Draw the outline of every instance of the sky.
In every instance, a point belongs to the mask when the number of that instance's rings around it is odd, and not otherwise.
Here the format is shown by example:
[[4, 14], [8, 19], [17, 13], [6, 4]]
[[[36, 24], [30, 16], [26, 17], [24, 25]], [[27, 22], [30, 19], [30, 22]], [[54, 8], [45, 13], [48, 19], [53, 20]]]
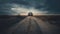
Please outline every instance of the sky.
[[0, 15], [12, 15], [23, 14], [27, 14], [29, 12], [33, 12], [35, 15], [36, 13], [43, 14], [60, 14], [60, 4], [59, 0], [0, 0]]

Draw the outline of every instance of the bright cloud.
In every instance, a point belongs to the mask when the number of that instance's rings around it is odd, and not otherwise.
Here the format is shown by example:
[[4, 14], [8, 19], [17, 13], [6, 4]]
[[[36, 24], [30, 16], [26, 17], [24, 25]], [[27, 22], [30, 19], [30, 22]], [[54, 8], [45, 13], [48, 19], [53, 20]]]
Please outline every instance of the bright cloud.
[[24, 15], [22, 14], [26, 15], [30, 12], [32, 12], [34, 15], [39, 14], [45, 14], [49, 11], [41, 11], [34, 8], [35, 7], [25, 8], [24, 6], [22, 7], [18, 5], [14, 4], [16, 5], [13, 5], [12, 9], [11, 7], [11, 10], [21, 14]]

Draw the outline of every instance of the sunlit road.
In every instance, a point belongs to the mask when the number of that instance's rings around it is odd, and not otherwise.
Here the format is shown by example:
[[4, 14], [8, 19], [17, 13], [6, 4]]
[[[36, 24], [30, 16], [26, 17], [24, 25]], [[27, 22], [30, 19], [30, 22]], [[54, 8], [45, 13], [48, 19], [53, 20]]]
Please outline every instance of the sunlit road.
[[9, 28], [6, 32], [6, 34], [59, 34], [60, 31], [58, 31], [59, 29], [60, 28], [54, 25], [49, 24], [47, 21], [45, 23], [44, 21], [40, 19], [35, 17], [30, 16], [28, 17], [27, 17], [18, 23]]

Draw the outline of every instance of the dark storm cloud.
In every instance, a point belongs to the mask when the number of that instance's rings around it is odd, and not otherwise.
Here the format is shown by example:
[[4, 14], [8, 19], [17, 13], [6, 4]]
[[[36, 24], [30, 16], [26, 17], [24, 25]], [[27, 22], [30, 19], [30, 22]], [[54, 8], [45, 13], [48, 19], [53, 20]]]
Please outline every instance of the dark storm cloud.
[[13, 4], [12, 3], [23, 5], [28, 7], [25, 8], [34, 7], [37, 9], [39, 9], [43, 6], [41, 6], [39, 1], [41, 0], [36, 1], [38, 0], [0, 0], [0, 14], [11, 14], [11, 12], [14, 12], [10, 10], [11, 7], [12, 6], [7, 3]]
[[4, 3], [2, 4], [7, 3], [14, 3], [26, 5], [33, 6], [37, 8], [43, 7], [43, 5], [42, 5], [44, 2], [44, 0], [4, 0], [6, 1], [0, 0], [0, 3]]
[[[58, 0], [0, 0], [0, 14], [10, 14], [14, 12], [9, 9], [12, 7], [11, 5], [5, 5], [8, 4], [9, 2], [10, 4], [15, 3], [15, 4], [20, 4], [21, 5], [28, 6], [25, 8], [34, 7], [35, 9], [38, 9], [43, 11], [48, 11], [49, 13], [60, 13], [60, 2]], [[15, 13], [15, 12], [14, 13]]]
[[10, 7], [11, 6], [7, 6], [4, 4], [0, 4], [0, 12], [1, 16], [3, 14], [10, 14], [8, 11], [8, 10]]
[[16, 12], [12, 11], [11, 12], [11, 8], [13, 4], [11, 4], [7, 3], [7, 5], [5, 2], [4, 4], [0, 4], [0, 15], [10, 15], [8, 14], [12, 15], [11, 14]]
[[47, 10], [51, 13], [53, 12], [54, 13], [59, 13], [60, 15], [60, 0], [47, 0], [46, 3], [47, 7], [48, 6]]

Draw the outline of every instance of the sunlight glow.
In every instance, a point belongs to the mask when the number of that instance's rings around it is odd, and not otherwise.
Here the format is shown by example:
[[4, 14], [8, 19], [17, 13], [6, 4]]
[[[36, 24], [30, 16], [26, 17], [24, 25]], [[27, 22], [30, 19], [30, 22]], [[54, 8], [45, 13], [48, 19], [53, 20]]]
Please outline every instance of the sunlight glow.
[[34, 8], [33, 7], [29, 8], [21, 7], [17, 5], [16, 6], [14, 5], [16, 7], [11, 8], [11, 10], [16, 12], [20, 14], [21, 15], [28, 15], [29, 12], [32, 12], [33, 14], [34, 15], [38, 15], [45, 14], [49, 11], [41, 11]]

